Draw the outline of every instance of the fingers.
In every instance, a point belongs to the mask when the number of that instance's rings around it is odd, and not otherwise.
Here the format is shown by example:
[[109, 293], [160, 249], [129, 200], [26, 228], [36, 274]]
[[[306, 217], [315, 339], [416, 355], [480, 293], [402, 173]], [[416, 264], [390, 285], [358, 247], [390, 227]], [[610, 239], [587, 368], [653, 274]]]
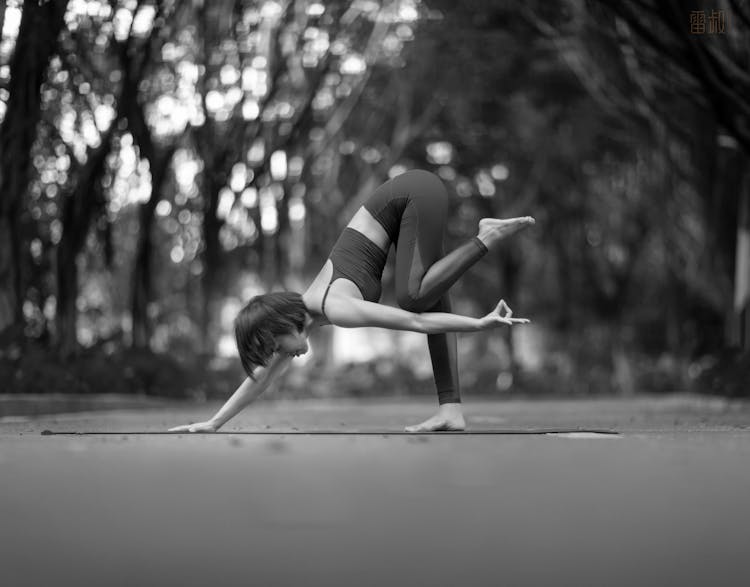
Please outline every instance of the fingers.
[[518, 324], [528, 324], [531, 322], [529, 319], [521, 318], [510, 318], [499, 316], [496, 319], [498, 323], [509, 325]]
[[494, 318], [496, 323], [509, 325], [518, 324], [529, 324], [531, 320], [524, 318], [513, 318], [513, 312], [507, 303], [502, 298], [496, 306], [493, 312], [489, 314]]
[[[506, 302], [502, 298], [497, 305], [495, 311], [504, 318], [511, 318], [513, 314], [512, 310]], [[505, 313], [503, 316], [503, 311]]]
[[187, 424], [189, 425], [183, 425], [171, 428], [167, 431], [172, 432], [194, 432], [194, 429], [192, 424]]

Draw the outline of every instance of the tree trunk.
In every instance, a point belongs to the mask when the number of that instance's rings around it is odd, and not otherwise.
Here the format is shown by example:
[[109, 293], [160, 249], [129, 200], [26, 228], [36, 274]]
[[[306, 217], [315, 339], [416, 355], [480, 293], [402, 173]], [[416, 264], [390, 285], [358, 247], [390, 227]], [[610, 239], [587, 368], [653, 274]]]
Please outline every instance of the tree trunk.
[[76, 261], [77, 255], [74, 238], [63, 236], [57, 246], [57, 267], [56, 276], [57, 280], [56, 323], [56, 340], [58, 351], [62, 357], [68, 357], [75, 353], [78, 347], [77, 332], [77, 309], [76, 305], [78, 289], [78, 269]]
[[104, 204], [101, 182], [106, 163], [106, 159], [111, 150], [111, 137], [115, 123], [101, 138], [101, 145], [95, 149], [89, 149], [87, 161], [78, 174], [78, 180], [72, 193], [65, 198], [62, 213], [63, 231], [57, 247], [57, 286], [56, 333], [58, 351], [63, 358], [76, 352], [78, 348], [76, 328], [77, 320], [78, 269], [77, 264], [78, 255], [84, 247], [92, 219], [101, 209]]
[[0, 37], [2, 32], [4, 24], [6, 9], [6, 4], [5, 0], [1, 0], [3, 1], [0, 4]]
[[23, 327], [18, 279], [18, 264], [19, 256], [17, 248], [18, 240], [16, 225], [12, 222], [10, 217], [0, 217], [0, 347], [20, 339]]
[[216, 296], [217, 280], [219, 273], [218, 269], [221, 253], [220, 248], [219, 233], [221, 222], [217, 215], [219, 192], [221, 187], [220, 183], [213, 178], [209, 178], [210, 172], [205, 175], [207, 181], [205, 183], [206, 192], [203, 215], [203, 229], [204, 245], [202, 282], [202, 304], [200, 320], [201, 352], [206, 353], [213, 349], [211, 327], [211, 307]]
[[152, 189], [151, 200], [139, 206], [139, 231], [135, 257], [132, 282], [131, 303], [132, 333], [131, 342], [132, 348], [149, 348], [152, 330], [148, 314], [148, 306], [152, 295], [151, 264], [153, 244], [152, 237], [152, 230], [156, 197]]
[[288, 276], [289, 262], [289, 254], [291, 235], [291, 228], [289, 218], [288, 195], [288, 189], [283, 185], [284, 193], [282, 200], [277, 203], [278, 229], [275, 235], [275, 283], [280, 284], [286, 284], [286, 280]]
[[16, 47], [10, 62], [10, 74], [9, 95], [6, 114], [0, 129], [0, 243], [5, 251], [0, 256], [0, 332], [10, 328], [17, 331], [22, 327], [23, 279], [20, 257], [20, 216], [23, 198], [28, 186], [31, 164], [31, 149], [36, 136], [36, 128], [41, 116], [41, 100], [40, 89], [51, 57], [56, 52], [59, 33], [63, 26], [67, 0], [55, 0], [42, 4], [35, 0], [26, 0], [23, 7]]
[[734, 312], [735, 334], [734, 338], [737, 345], [746, 353], [750, 351], [750, 173], [745, 169], [744, 178], [741, 184], [739, 198], [740, 199], [738, 220], [734, 280], [734, 299], [733, 308]]
[[709, 222], [714, 248], [714, 282], [718, 285], [720, 293], [720, 301], [724, 314], [724, 342], [727, 347], [738, 346], [738, 322], [736, 313], [732, 303], [733, 286], [736, 268], [737, 239], [739, 225], [738, 212], [740, 212], [740, 194], [744, 172], [742, 166], [745, 161], [744, 153], [732, 141], [726, 141], [716, 149], [717, 165], [711, 199], [709, 203], [711, 214]]
[[568, 331], [572, 324], [571, 309], [573, 307], [572, 282], [572, 278], [573, 264], [568, 250], [567, 241], [565, 237], [566, 224], [561, 219], [556, 226], [550, 227], [551, 234], [551, 240], [555, 245], [557, 253], [555, 257], [556, 263], [556, 273], [559, 286], [559, 293], [560, 297], [556, 305], [555, 326], [562, 331]]
[[154, 215], [169, 168], [169, 164], [176, 148], [171, 145], [162, 156], [158, 157], [153, 153], [144, 153], [149, 161], [152, 179], [151, 194], [150, 199], [139, 207], [139, 231], [134, 264], [131, 298], [132, 336], [131, 344], [135, 348], [149, 348], [153, 327], [147, 310], [153, 298], [152, 275], [153, 233]]
[[[506, 245], [505, 250], [498, 252], [499, 260], [497, 266], [500, 276], [500, 280], [502, 292], [501, 298], [505, 300], [512, 307], [517, 306], [518, 302], [519, 287], [518, 287], [521, 268], [520, 254], [516, 245], [506, 240], [504, 244]], [[514, 328], [505, 328], [501, 329], [507, 346], [510, 365], [510, 369], [515, 381], [518, 374], [518, 364], [514, 339]], [[516, 308], [516, 315], [526, 316], [526, 312], [519, 312]]]
[[[139, 206], [139, 230], [134, 263], [131, 297], [131, 308], [132, 330], [131, 345], [135, 348], [145, 348], [149, 347], [152, 331], [148, 309], [152, 296], [152, 271], [151, 266], [153, 245], [152, 230], [155, 210], [168, 171], [168, 167], [176, 149], [176, 142], [169, 146], [161, 155], [154, 141], [142, 105], [139, 101], [139, 86], [144, 76], [144, 64], [148, 62], [151, 54], [164, 44], [164, 36], [160, 34], [164, 24], [163, 18], [156, 18], [162, 23], [153, 29], [140, 54], [140, 59], [136, 59], [132, 50], [133, 36], [120, 45], [120, 56], [121, 66], [125, 76], [119, 107], [119, 113], [127, 118], [128, 128], [132, 134], [142, 157], [148, 162], [151, 173], [151, 193], [148, 201]], [[157, 3], [159, 12], [164, 11], [164, 3]]]
[[613, 372], [612, 374], [614, 387], [619, 394], [623, 396], [634, 396], [636, 389], [636, 384], [634, 368], [628, 354], [627, 346], [622, 340], [622, 334], [623, 329], [621, 325], [617, 323], [612, 330], [612, 345], [611, 352]]

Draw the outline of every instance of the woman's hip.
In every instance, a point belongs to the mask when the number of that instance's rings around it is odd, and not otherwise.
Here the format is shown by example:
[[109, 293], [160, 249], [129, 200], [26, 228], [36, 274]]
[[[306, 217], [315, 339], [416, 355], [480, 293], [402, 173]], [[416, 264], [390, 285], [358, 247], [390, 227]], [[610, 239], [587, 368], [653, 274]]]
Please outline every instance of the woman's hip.
[[408, 171], [389, 180], [377, 188], [363, 205], [383, 227], [393, 240], [396, 236], [404, 213], [409, 207], [418, 215], [427, 214], [432, 215], [446, 213], [448, 204], [448, 193], [441, 179], [433, 173], [425, 170], [414, 169]]

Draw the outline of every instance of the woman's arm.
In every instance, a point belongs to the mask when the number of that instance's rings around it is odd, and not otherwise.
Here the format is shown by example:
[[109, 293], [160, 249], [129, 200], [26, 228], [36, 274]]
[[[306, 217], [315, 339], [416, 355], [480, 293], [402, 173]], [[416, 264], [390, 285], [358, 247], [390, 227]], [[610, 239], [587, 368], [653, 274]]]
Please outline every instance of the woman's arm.
[[275, 355], [266, 367], [260, 367], [255, 371], [256, 380], [254, 381], [248, 377], [244, 380], [233, 394], [210, 420], [202, 422], [180, 426], [170, 429], [170, 431], [201, 432], [213, 432], [217, 430], [251, 403], [267, 390], [288, 367], [291, 362], [291, 357], [282, 355]]
[[[426, 333], [455, 332], [474, 330], [485, 330], [495, 328], [501, 325], [526, 324], [531, 321], [524, 318], [513, 318], [513, 312], [504, 300], [500, 300], [494, 309], [486, 315], [480, 318], [470, 318], [448, 313], [424, 313], [420, 315], [423, 319]], [[467, 325], [463, 323], [469, 321]]]
[[[405, 330], [429, 334], [445, 332], [460, 332], [486, 330], [503, 324], [528, 323], [525, 319], [511, 318], [512, 313], [505, 302], [501, 301], [493, 311], [481, 318], [476, 318], [448, 313], [414, 313], [394, 307], [343, 296], [329, 296], [327, 314], [328, 318], [332, 324], [344, 327], [374, 326], [397, 330]], [[503, 315], [504, 310], [507, 314]]]
[[428, 312], [419, 314], [422, 325], [421, 333], [432, 334], [448, 332], [473, 332], [488, 329], [488, 323], [484, 322], [484, 318], [476, 318], [448, 313], [438, 313]]

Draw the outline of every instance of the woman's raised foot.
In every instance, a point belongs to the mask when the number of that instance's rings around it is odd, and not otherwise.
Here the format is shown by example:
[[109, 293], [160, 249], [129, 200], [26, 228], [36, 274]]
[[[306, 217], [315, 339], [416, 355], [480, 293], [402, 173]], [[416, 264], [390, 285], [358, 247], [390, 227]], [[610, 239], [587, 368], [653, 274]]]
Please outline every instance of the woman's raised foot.
[[477, 236], [488, 248], [494, 243], [508, 237], [529, 226], [535, 224], [535, 218], [528, 216], [520, 217], [506, 219], [490, 218], [484, 218], [479, 221], [478, 235]]

